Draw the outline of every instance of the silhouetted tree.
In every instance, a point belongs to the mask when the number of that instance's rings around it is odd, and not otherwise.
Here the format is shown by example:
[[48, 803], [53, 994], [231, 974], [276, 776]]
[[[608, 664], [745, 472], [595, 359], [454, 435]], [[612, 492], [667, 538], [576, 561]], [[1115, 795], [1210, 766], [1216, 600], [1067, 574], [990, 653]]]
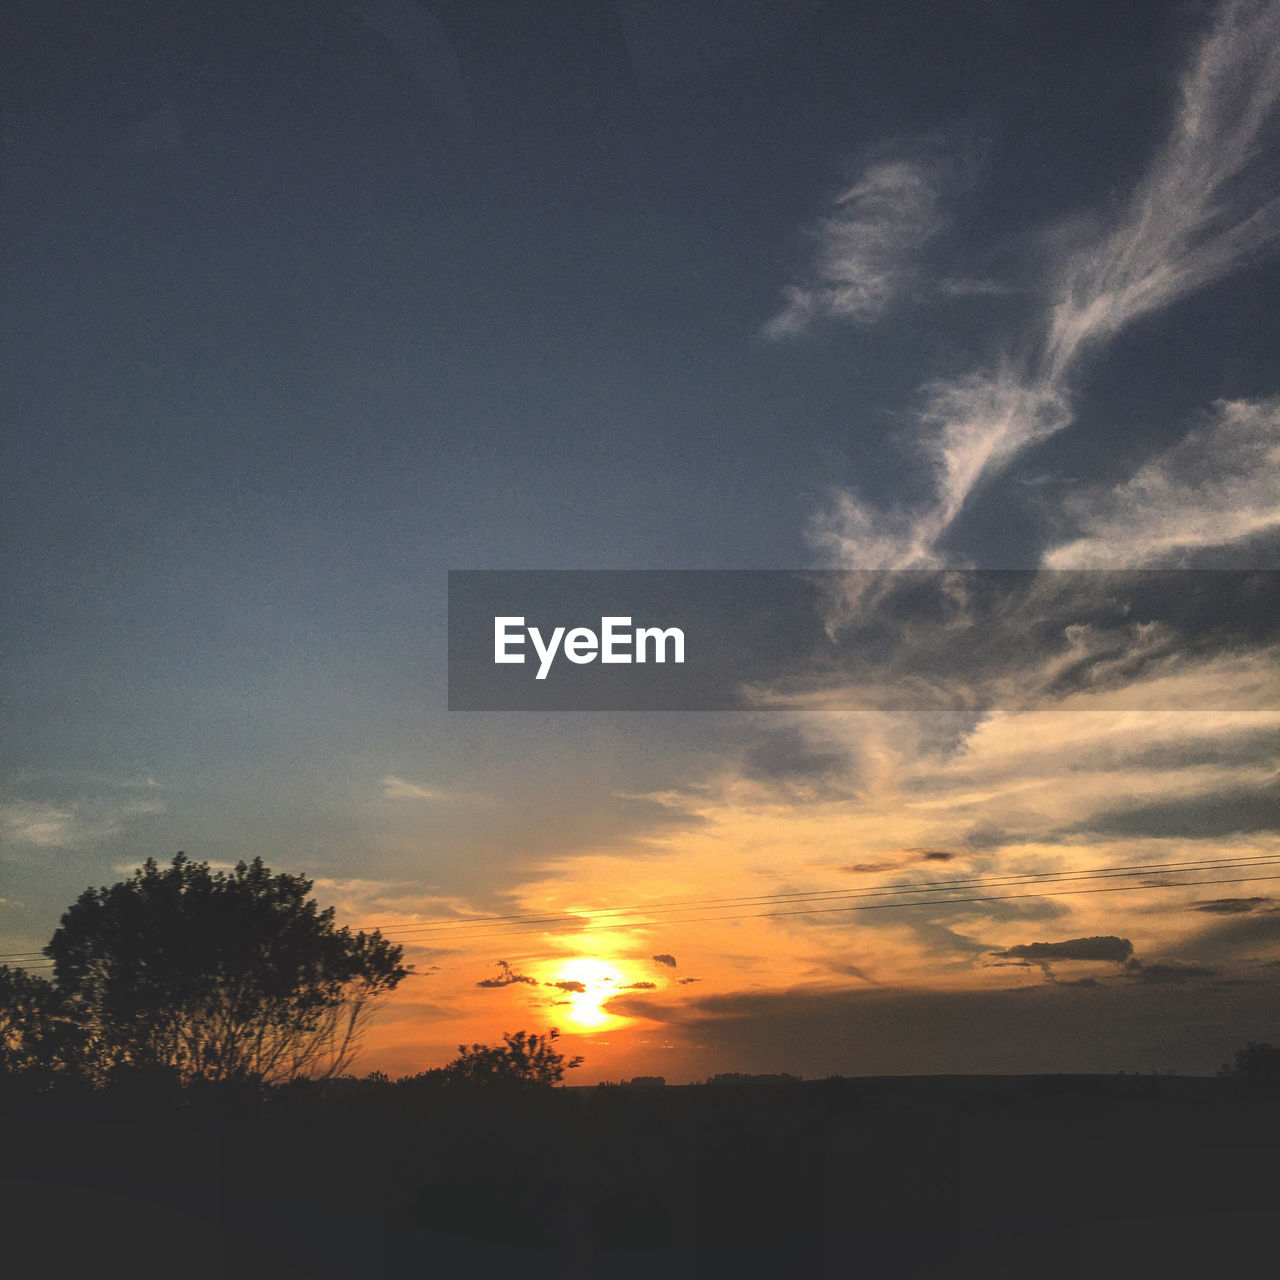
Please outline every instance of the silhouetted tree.
[[374, 933], [356, 933], [334, 926], [332, 908], [321, 911], [309, 896], [313, 883], [301, 876], [274, 874], [258, 859], [221, 872], [178, 854], [164, 869], [151, 858], [128, 879], [105, 888], [86, 890], [65, 914], [44, 953], [53, 960], [56, 987], [87, 1028], [93, 1074], [103, 1078], [121, 1070], [168, 1073], [183, 1082], [244, 1080], [270, 1084], [301, 1076], [328, 1077], [343, 1070], [352, 1057], [372, 1003], [406, 977], [401, 949]]
[[46, 979], [22, 969], [0, 965], [0, 1076], [42, 1088], [76, 1071], [81, 1061], [86, 1038], [83, 1023], [56, 987]]
[[562, 1082], [566, 1070], [577, 1068], [583, 1061], [581, 1055], [568, 1059], [553, 1046], [560, 1032], [553, 1028], [544, 1037], [522, 1031], [504, 1034], [504, 1044], [500, 1046], [459, 1045], [460, 1056], [443, 1068], [450, 1082], [484, 1085], [489, 1084], [546, 1087]]
[[1267, 1043], [1248, 1042], [1245, 1047], [1236, 1052], [1233, 1063], [1224, 1065], [1218, 1075], [1255, 1080], [1267, 1079], [1280, 1082], [1280, 1048]]

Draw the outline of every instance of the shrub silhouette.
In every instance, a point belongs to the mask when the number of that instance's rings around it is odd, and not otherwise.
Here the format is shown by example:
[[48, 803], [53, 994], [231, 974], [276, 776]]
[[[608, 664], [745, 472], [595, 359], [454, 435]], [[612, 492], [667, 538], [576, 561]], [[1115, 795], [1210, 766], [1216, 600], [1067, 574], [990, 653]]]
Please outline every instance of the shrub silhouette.
[[504, 1044], [500, 1046], [459, 1045], [460, 1056], [443, 1068], [446, 1082], [482, 1086], [549, 1087], [562, 1081], [565, 1071], [580, 1066], [583, 1060], [580, 1055], [569, 1060], [553, 1046], [560, 1035], [558, 1029], [552, 1028], [544, 1037], [522, 1031], [504, 1034]]

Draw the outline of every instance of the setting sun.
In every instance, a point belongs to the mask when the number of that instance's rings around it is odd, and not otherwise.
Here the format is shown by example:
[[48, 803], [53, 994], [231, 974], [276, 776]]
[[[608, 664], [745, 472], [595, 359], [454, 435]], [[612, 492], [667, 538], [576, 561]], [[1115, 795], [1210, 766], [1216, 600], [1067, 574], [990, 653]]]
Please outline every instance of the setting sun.
[[567, 1017], [576, 1027], [584, 1029], [600, 1029], [618, 1024], [620, 1020], [603, 1009], [602, 1004], [618, 992], [625, 981], [624, 975], [610, 963], [590, 957], [576, 957], [558, 966], [554, 972], [553, 983], [564, 991], [568, 1000]]

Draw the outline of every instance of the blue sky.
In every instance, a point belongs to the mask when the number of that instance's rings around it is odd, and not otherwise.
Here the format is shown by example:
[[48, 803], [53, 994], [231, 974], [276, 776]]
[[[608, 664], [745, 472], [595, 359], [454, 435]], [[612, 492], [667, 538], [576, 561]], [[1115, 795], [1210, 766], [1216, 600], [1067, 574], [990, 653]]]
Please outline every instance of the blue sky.
[[[1280, 7], [1273, 3], [880, 5], [748, 1], [499, 4], [218, 4], [195, 18], [164, 6], [20, 6], [9, 15], [4, 110], [4, 819], [0, 936], [14, 954], [41, 946], [72, 896], [146, 856], [251, 857], [315, 876], [358, 922], [524, 907], [544, 882], [618, 885], [633, 860], [653, 898], [689, 896], [730, 874], [795, 877], [792, 861], [717, 852], [688, 884], [652, 851], [724, 822], [727, 842], [743, 839], [751, 754], [774, 731], [728, 716], [470, 716], [445, 710], [445, 572], [452, 568], [1276, 568], [1280, 557], [1277, 101], [1280, 96]], [[1269, 720], [1213, 736], [1210, 765], [1252, 770], [1215, 788], [1270, 787]], [[785, 1000], [800, 971], [765, 980], [726, 943], [709, 965], [726, 1000], [741, 988]], [[1241, 663], [1242, 716], [1268, 710], [1273, 647], [1217, 655]], [[888, 735], [878, 768], [942, 767], [919, 738]], [[788, 743], [855, 742], [868, 734], [800, 714]], [[833, 823], [889, 803], [863, 766]], [[462, 949], [455, 984], [495, 958]], [[929, 983], [903, 959], [894, 972], [916, 993]], [[992, 726], [967, 725], [975, 752]]]

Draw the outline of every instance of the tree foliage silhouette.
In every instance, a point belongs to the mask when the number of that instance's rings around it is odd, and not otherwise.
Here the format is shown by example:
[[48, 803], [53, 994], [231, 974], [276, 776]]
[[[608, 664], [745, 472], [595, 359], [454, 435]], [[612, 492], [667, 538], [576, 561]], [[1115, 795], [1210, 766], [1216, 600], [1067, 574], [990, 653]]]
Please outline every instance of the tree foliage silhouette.
[[1267, 1043], [1249, 1041], [1245, 1047], [1236, 1051], [1233, 1062], [1222, 1067], [1218, 1075], [1250, 1080], [1263, 1080], [1280, 1082], [1280, 1048]]
[[549, 1087], [562, 1081], [565, 1071], [580, 1066], [583, 1060], [580, 1055], [569, 1059], [554, 1047], [560, 1033], [554, 1027], [544, 1036], [522, 1031], [504, 1034], [504, 1045], [490, 1046], [478, 1044], [459, 1046], [460, 1055], [443, 1069], [451, 1081], [471, 1085], [489, 1085], [527, 1087]]
[[407, 976], [401, 949], [374, 933], [356, 933], [334, 926], [332, 908], [321, 911], [309, 896], [313, 883], [302, 876], [272, 873], [259, 858], [224, 872], [179, 854], [163, 869], [151, 858], [128, 879], [105, 888], [86, 890], [65, 914], [44, 953], [54, 962], [55, 985], [85, 1026], [92, 1073], [103, 1078], [124, 1070], [167, 1072], [183, 1082], [246, 1080], [271, 1085], [300, 1076], [329, 1077], [348, 1066], [373, 1003]]
[[57, 988], [47, 980], [22, 969], [0, 964], [0, 1077], [42, 1087], [77, 1071], [83, 1053], [85, 1038], [82, 1024]]

